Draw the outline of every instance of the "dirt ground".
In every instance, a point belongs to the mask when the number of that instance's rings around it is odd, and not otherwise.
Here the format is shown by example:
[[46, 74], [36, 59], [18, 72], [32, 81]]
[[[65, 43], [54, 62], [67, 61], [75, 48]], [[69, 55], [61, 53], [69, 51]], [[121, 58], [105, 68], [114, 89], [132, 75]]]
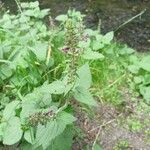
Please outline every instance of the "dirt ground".
[[[126, 114], [121, 112], [117, 112], [112, 106], [107, 105], [103, 106], [101, 104], [98, 109], [98, 116], [97, 117], [91, 120], [86, 119], [88, 118], [83, 119], [78, 125], [82, 128], [85, 134], [84, 140], [81, 141], [74, 144], [73, 150], [82, 150], [84, 146], [88, 145], [87, 144], [92, 146], [97, 136], [97, 143], [101, 146], [103, 150], [112, 150], [117, 146], [119, 142], [123, 141], [127, 141], [128, 145], [127, 147], [124, 147], [120, 148], [119, 145], [117, 150], [150, 150], [150, 141], [146, 141], [146, 140], [150, 140], [150, 135], [146, 135], [145, 132], [146, 130], [150, 130], [150, 125], [145, 128], [140, 130], [141, 131], [135, 132], [133, 131], [128, 128], [127, 119], [129, 117], [135, 114]], [[120, 124], [120, 119], [124, 119], [124, 123]], [[142, 121], [139, 115], [137, 119], [141, 120]]]

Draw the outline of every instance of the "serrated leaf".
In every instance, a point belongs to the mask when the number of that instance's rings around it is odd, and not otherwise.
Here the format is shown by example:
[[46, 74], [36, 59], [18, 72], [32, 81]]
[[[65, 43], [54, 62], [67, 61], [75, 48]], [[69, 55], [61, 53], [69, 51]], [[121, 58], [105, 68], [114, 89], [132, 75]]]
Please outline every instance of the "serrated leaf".
[[1, 71], [6, 78], [10, 77], [12, 74], [12, 70], [9, 66], [5, 65], [2, 65], [0, 69], [1, 69]]
[[70, 114], [64, 111], [59, 114], [58, 115], [57, 121], [58, 120], [59, 120], [63, 122], [65, 123], [63, 124], [69, 125], [67, 124], [72, 124], [75, 120], [76, 122], [76, 118]]
[[60, 80], [56, 81], [55, 81], [50, 84], [46, 85], [43, 85], [43, 87], [41, 87], [41, 91], [44, 92], [44, 91], [51, 94], [63, 94], [65, 91], [66, 86], [65, 85], [63, 81], [58, 81]]
[[142, 83], [143, 79], [143, 77], [141, 76], [135, 76], [134, 79], [135, 84], [139, 84]]
[[39, 6], [39, 2], [37, 1], [33, 2], [30, 2], [29, 4], [31, 8], [37, 8]]
[[89, 39], [86, 40], [88, 41], [79, 41], [79, 45], [77, 45], [81, 48], [85, 48], [83, 49], [89, 48], [91, 40]]
[[50, 147], [49, 146], [47, 150], [71, 150], [72, 149], [73, 139], [73, 129], [71, 128], [66, 128], [62, 134], [57, 137], [56, 138], [52, 143]]
[[120, 49], [119, 54], [123, 55], [128, 54], [132, 54], [136, 51], [134, 49], [127, 47], [123, 47], [125, 48]]
[[46, 43], [37, 43], [35, 47], [32, 48], [31, 46], [30, 49], [36, 56], [38, 60], [39, 59], [41, 61], [45, 61], [46, 59], [47, 52], [48, 46], [48, 44]]
[[128, 69], [131, 73], [136, 74], [138, 73], [139, 69], [140, 69], [138, 65], [131, 65], [127, 67], [129, 68]]
[[68, 16], [66, 15], [60, 15], [56, 17], [55, 20], [60, 21], [61, 21], [65, 22], [68, 18]]
[[2, 122], [1, 124], [0, 122], [0, 140], [1, 138], [0, 142], [1, 141], [4, 135], [5, 130], [7, 126], [7, 123], [6, 122]]
[[58, 129], [57, 124], [55, 120], [54, 121], [50, 121], [49, 124], [48, 122], [46, 126], [39, 124], [37, 128], [36, 139], [35, 144], [35, 148], [40, 146], [41, 144], [44, 150], [49, 146], [51, 142], [57, 135], [61, 134], [61, 131], [59, 134], [57, 131], [57, 127]]
[[104, 44], [110, 44], [110, 43], [113, 39], [114, 35], [114, 32], [112, 31], [110, 32], [109, 32], [103, 36], [102, 41]]
[[144, 85], [150, 85], [150, 74], [146, 74], [144, 77], [144, 83], [143, 81]]
[[71, 115], [65, 112], [60, 112], [60, 114], [58, 114], [57, 118], [53, 120], [50, 120], [45, 127], [45, 125], [43, 125], [39, 124], [37, 128], [36, 139], [35, 144], [35, 148], [40, 146], [41, 144], [44, 150], [51, 144], [52, 140], [53, 140], [65, 130], [66, 126], [66, 125], [71, 124], [74, 120], [75, 122], [75, 118]]
[[95, 40], [94, 42], [93, 40], [92, 46], [93, 50], [98, 50], [103, 48], [104, 46], [104, 44], [99, 40]]
[[85, 59], [91, 60], [95, 60], [98, 59], [103, 60], [104, 59], [104, 55], [101, 54], [101, 53], [94, 51], [90, 50], [86, 50], [83, 55], [82, 57]]
[[150, 56], [145, 56], [141, 61], [139, 65], [140, 65], [141, 68], [145, 70], [150, 72]]
[[40, 11], [42, 12], [39, 14], [39, 18], [43, 18], [49, 14], [50, 9], [45, 9]]
[[22, 8], [26, 8], [29, 7], [29, 3], [22, 2], [21, 5]]
[[23, 132], [21, 128], [21, 126], [20, 119], [17, 117], [12, 117], [8, 122], [8, 124], [5, 130], [3, 140], [3, 144], [8, 145], [12, 145], [18, 142], [19, 142], [20, 138], [21, 139]]
[[84, 33], [89, 35], [90, 36], [96, 36], [100, 33], [96, 30], [88, 29], [85, 29]]
[[28, 117], [32, 114], [40, 110], [40, 105], [38, 104], [42, 101], [39, 101], [42, 99], [42, 95], [43, 94], [34, 92], [29, 94], [28, 94], [23, 98], [22, 105], [22, 109], [20, 115], [21, 121], [24, 122], [25, 122], [26, 118]]
[[15, 116], [15, 111], [19, 105], [20, 102], [18, 101], [12, 101], [11, 103], [7, 104], [3, 112], [3, 118], [7, 120], [10, 120], [8, 119], [12, 117]]
[[89, 91], [86, 89], [82, 87], [77, 87], [74, 93], [74, 98], [78, 101], [82, 103], [86, 104], [90, 106], [97, 106], [97, 103], [96, 102]]
[[147, 86], [140, 86], [140, 92], [142, 95], [144, 99], [147, 103], [150, 103], [150, 86], [146, 87]]
[[33, 144], [34, 140], [34, 133], [32, 128], [28, 129], [30, 130], [25, 131], [24, 135], [24, 139], [29, 143]]
[[83, 87], [87, 89], [90, 88], [90, 87], [92, 83], [92, 78], [89, 65], [87, 64], [86, 64], [82, 66], [77, 70], [77, 74], [79, 78], [80, 79], [76, 82], [78, 82], [79, 86]]

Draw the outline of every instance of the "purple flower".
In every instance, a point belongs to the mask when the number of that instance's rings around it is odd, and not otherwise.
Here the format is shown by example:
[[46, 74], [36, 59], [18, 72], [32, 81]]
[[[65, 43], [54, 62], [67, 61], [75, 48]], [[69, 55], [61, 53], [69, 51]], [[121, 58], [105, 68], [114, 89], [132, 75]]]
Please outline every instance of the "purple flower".
[[66, 47], [62, 48], [62, 51], [65, 53], [69, 53], [67, 52], [71, 49], [69, 47]]

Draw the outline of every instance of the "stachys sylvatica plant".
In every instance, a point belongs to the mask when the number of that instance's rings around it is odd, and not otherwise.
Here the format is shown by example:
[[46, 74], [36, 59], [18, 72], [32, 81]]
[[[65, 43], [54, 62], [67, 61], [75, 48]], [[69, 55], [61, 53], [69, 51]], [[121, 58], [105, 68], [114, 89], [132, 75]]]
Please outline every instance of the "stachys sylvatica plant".
[[[49, 9], [40, 10], [38, 2], [32, 2], [30, 3], [17, 3], [19, 8], [19, 13], [15, 15], [12, 15], [8, 12], [1, 16], [0, 21], [0, 104], [0, 140], [3, 145], [13, 145], [15, 144], [22, 149], [49, 150], [67, 150], [71, 149], [73, 134], [73, 128], [76, 118], [74, 115], [74, 106], [71, 101], [77, 101], [83, 107], [95, 107], [97, 104], [90, 91], [90, 88], [92, 84], [92, 78], [90, 70], [89, 63], [94, 60], [101, 61], [105, 58], [98, 50], [110, 43], [113, 37], [113, 31], [103, 36], [97, 32], [90, 29], [86, 29], [83, 23], [83, 15], [79, 12], [73, 10], [69, 10], [67, 15], [61, 15], [56, 17], [55, 21], [50, 16], [48, 26], [43, 23], [42, 18], [49, 16], [49, 10]], [[55, 26], [56, 21], [60, 25]], [[63, 139], [67, 137], [65, 141]]]

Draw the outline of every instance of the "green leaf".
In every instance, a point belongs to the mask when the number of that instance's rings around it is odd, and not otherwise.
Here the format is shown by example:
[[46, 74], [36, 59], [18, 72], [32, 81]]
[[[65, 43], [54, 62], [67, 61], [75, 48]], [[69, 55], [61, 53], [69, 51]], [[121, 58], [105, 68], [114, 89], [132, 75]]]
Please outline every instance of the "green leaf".
[[95, 40], [94, 42], [93, 40], [92, 46], [93, 50], [98, 50], [103, 48], [104, 46], [104, 44], [99, 40]]
[[29, 7], [29, 3], [22, 2], [21, 5], [22, 8], [28, 8]]
[[33, 2], [30, 2], [29, 4], [31, 9], [32, 8], [37, 8], [39, 6], [39, 2], [37, 1]]
[[140, 86], [140, 92], [147, 103], [150, 103], [150, 86], [146, 87], [144, 86]]
[[133, 54], [135, 51], [135, 50], [126, 46], [124, 48], [120, 49], [119, 54], [123, 55], [127, 54], [125, 55], [129, 54]]
[[2, 46], [0, 46], [0, 59], [3, 59], [3, 53]]
[[[16, 48], [16, 52], [13, 57], [14, 58], [12, 62], [12, 68], [14, 68], [18, 66], [21, 66], [23, 68], [27, 68], [28, 66], [27, 62], [25, 61], [25, 57], [26, 57], [28, 53], [27, 54], [27, 50], [20, 46], [17, 46]], [[21, 48], [21, 52], [20, 50]]]
[[57, 132], [57, 128], [58, 128], [56, 120], [53, 120], [49, 122], [49, 124], [48, 122], [46, 126], [44, 125], [39, 124], [37, 128], [36, 139], [35, 144], [35, 148], [41, 146], [41, 144], [44, 150], [50, 145], [52, 140], [56, 138], [55, 137], [62, 133], [63, 131], [64, 130], [62, 126], [62, 130], [61, 130], [62, 132]]
[[7, 123], [6, 122], [2, 122], [1, 124], [0, 122], [0, 141], [2, 141], [6, 127], [7, 127]]
[[25, 120], [25, 118], [29, 117], [29, 115], [38, 111], [42, 108], [45, 107], [49, 107], [51, 105], [52, 97], [51, 99], [51, 94], [62, 94], [66, 91], [67, 85], [66, 87], [63, 81], [55, 81], [50, 84], [45, 83], [41, 86], [37, 88], [31, 93], [27, 94], [23, 99], [22, 106], [22, 110], [20, 115], [21, 117], [22, 122], [26, 121]]
[[5, 130], [3, 140], [3, 144], [8, 145], [12, 145], [18, 142], [19, 142], [20, 138], [21, 139], [23, 132], [21, 129], [21, 125], [20, 120], [18, 117], [12, 117], [8, 122], [8, 124]]
[[82, 48], [86, 49], [90, 47], [91, 40], [89, 39], [86, 40], [88, 41], [79, 41], [79, 45], [77, 45], [81, 48]]
[[110, 43], [113, 39], [114, 35], [114, 32], [112, 31], [103, 36], [102, 41], [104, 44], [110, 44]]
[[138, 73], [140, 68], [139, 67], [138, 65], [131, 65], [127, 67], [129, 68], [128, 69], [131, 73], [136, 74]]
[[28, 117], [32, 114], [40, 110], [39, 102], [41, 97], [40, 95], [39, 97], [39, 93], [35, 94], [36, 93], [32, 93], [30, 94], [29, 94], [25, 96], [23, 101], [22, 102], [22, 110], [20, 114], [21, 122], [23, 123], [25, 122], [27, 117]]
[[88, 34], [90, 36], [95, 36], [99, 35], [99, 32], [96, 30], [89, 29], [85, 29], [84, 33], [85, 31], [85, 35]]
[[47, 126], [39, 124], [37, 128], [36, 138], [35, 143], [35, 148], [40, 146], [41, 144], [44, 150], [51, 144], [52, 140], [53, 140], [65, 130], [66, 126], [66, 125], [70, 124], [75, 120], [74, 117], [69, 114], [65, 113], [66, 112], [61, 112], [56, 118], [56, 119], [51, 120], [45, 125]]
[[71, 150], [72, 149], [73, 139], [73, 129], [69, 127], [70, 128], [66, 128], [62, 134], [57, 137], [56, 138], [52, 143], [50, 147], [49, 146], [47, 150]]
[[86, 89], [82, 87], [77, 87], [74, 93], [74, 98], [78, 101], [82, 103], [86, 104], [90, 106], [97, 106], [97, 103], [96, 102], [89, 91]]
[[40, 11], [42, 12], [39, 14], [39, 18], [43, 18], [49, 14], [50, 9], [45, 9]]
[[64, 111], [63, 111], [59, 114], [58, 115], [57, 121], [58, 120], [64, 122], [65, 125], [72, 124], [75, 120], [76, 122], [76, 118], [70, 114]]
[[50, 84], [46, 85], [44, 85], [41, 87], [41, 91], [44, 92], [46, 92], [52, 94], [63, 94], [65, 91], [66, 86], [65, 85], [63, 81], [58, 81], [60, 80], [56, 81], [55, 81]]
[[146, 74], [144, 77], [144, 83], [143, 81], [144, 85], [150, 85], [150, 74]]
[[149, 72], [150, 72], [150, 56], [145, 56], [141, 61], [139, 65], [140, 65], [141, 68]]
[[12, 71], [10, 67], [7, 65], [2, 65], [0, 69], [1, 69], [1, 71], [5, 77], [6, 78], [10, 77], [12, 75]]
[[82, 57], [85, 59], [91, 60], [95, 60], [98, 59], [103, 60], [104, 59], [104, 55], [101, 54], [101, 53], [94, 51], [90, 50], [86, 50], [83, 55]]
[[46, 59], [47, 52], [48, 46], [48, 44], [47, 43], [36, 43], [36, 46], [32, 48], [31, 46], [30, 48], [35, 55], [36, 55], [37, 59], [39, 59], [41, 61], [45, 61]]
[[13, 115], [14, 117], [16, 113], [15, 112], [15, 111], [19, 105], [20, 102], [18, 101], [13, 101], [7, 105], [6, 106], [3, 112], [3, 117], [4, 119], [9, 120], [9, 118], [13, 117]]
[[80, 79], [76, 82], [80, 85], [79, 86], [83, 87], [87, 89], [90, 88], [90, 87], [92, 83], [92, 78], [89, 65], [87, 64], [86, 64], [82, 66], [77, 70], [77, 74], [79, 78]]
[[33, 144], [34, 140], [34, 133], [33, 128], [28, 129], [30, 130], [25, 131], [24, 135], [24, 139], [29, 143]]
[[92, 150], [104, 150], [97, 144], [95, 144]]
[[60, 15], [55, 18], [58, 22], [59, 21], [65, 22], [68, 18], [68, 16], [66, 15]]
[[142, 83], [143, 79], [143, 77], [141, 76], [135, 76], [134, 79], [135, 84], [139, 84]]

